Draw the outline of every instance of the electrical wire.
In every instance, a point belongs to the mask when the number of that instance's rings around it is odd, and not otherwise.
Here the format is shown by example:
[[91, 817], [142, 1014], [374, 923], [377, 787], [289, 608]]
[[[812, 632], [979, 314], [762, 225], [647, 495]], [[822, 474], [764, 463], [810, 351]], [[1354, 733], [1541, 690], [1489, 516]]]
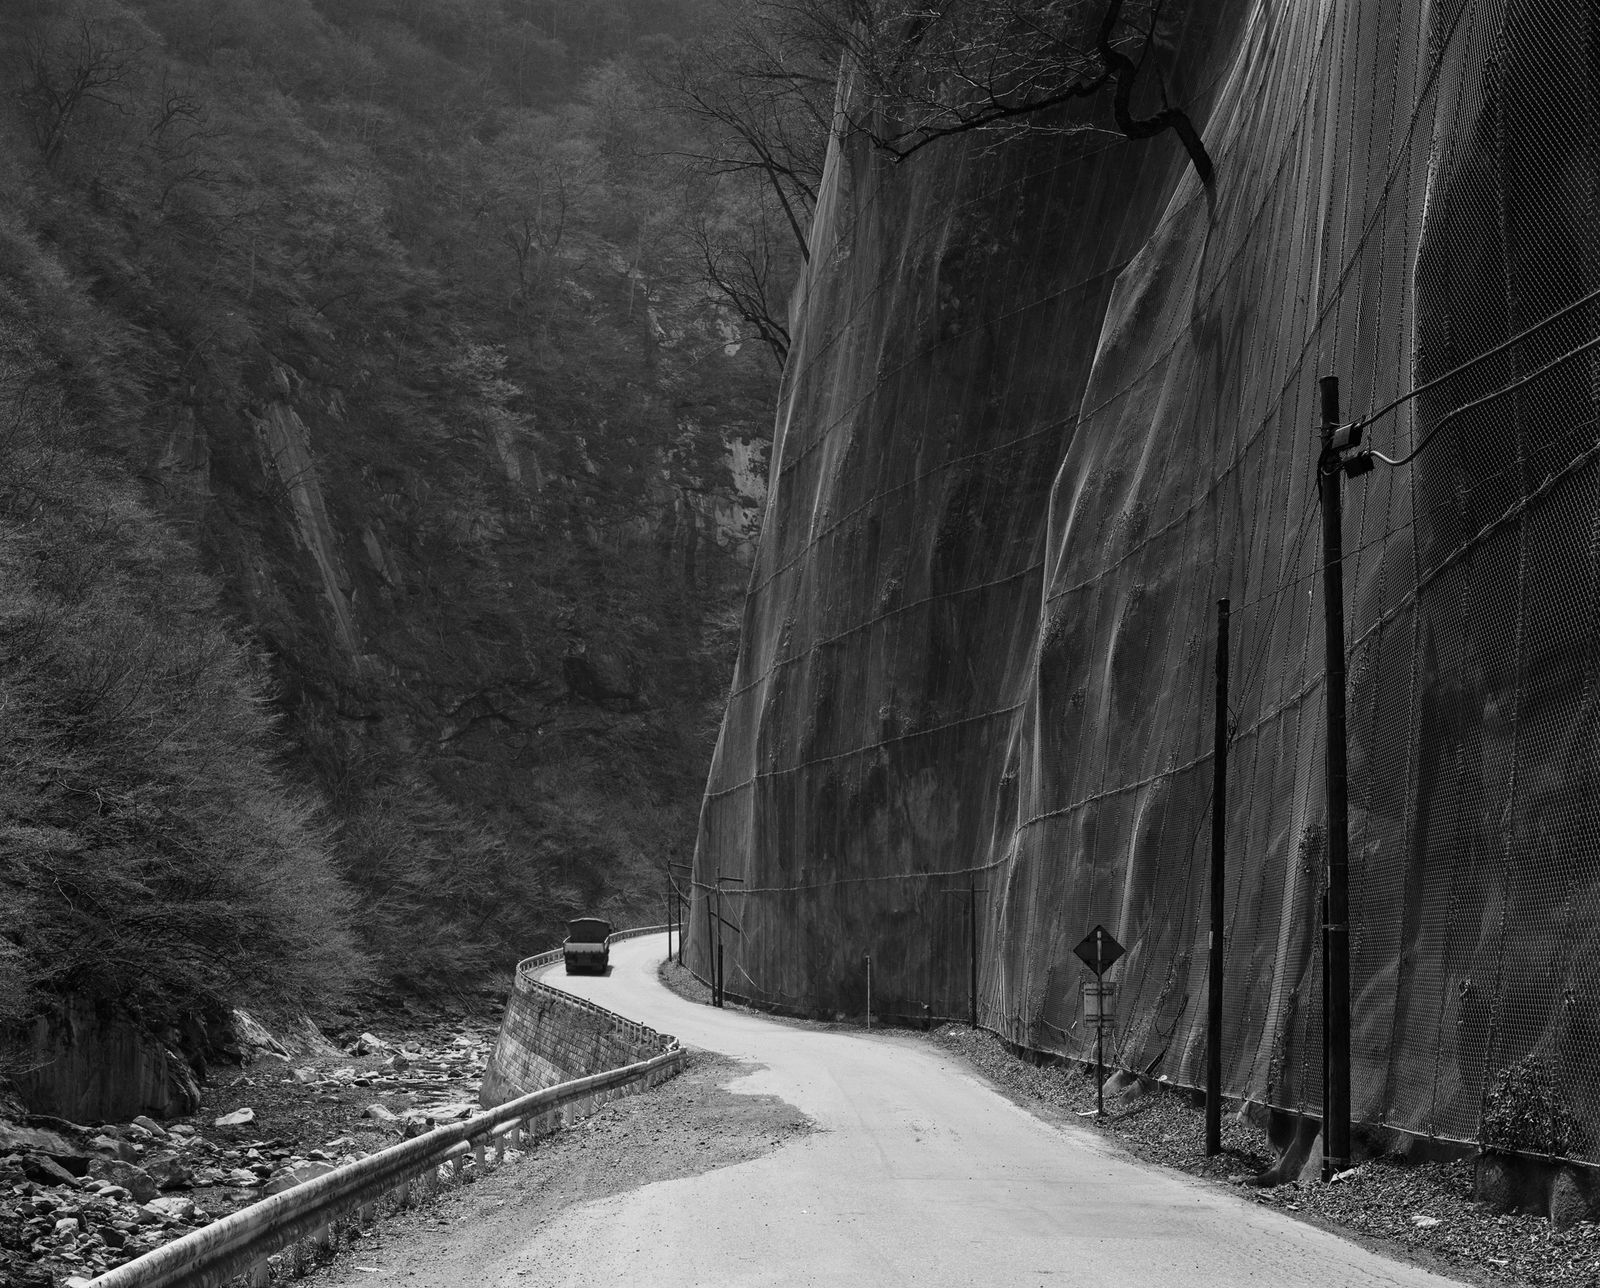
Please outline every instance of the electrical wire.
[[[1572, 359], [1600, 346], [1600, 334], [1502, 387], [1450, 411], [1427, 431], [1411, 452], [1395, 460], [1375, 450], [1370, 453], [1372, 457], [1394, 467], [1404, 465], [1416, 458], [1445, 426], [1461, 415], [1514, 392]], [[1425, 386], [1414, 392], [1420, 392], [1429, 386]]]
[[[1460, 364], [1456, 367], [1412, 389], [1378, 410], [1352, 423], [1351, 428], [1365, 429], [1401, 406], [1478, 365], [1502, 354], [1554, 323], [1570, 315], [1583, 307], [1600, 299], [1600, 287], [1560, 309], [1516, 335]], [[1593, 342], [1557, 359], [1556, 364], [1569, 359], [1584, 348], [1600, 342], [1599, 337]]]

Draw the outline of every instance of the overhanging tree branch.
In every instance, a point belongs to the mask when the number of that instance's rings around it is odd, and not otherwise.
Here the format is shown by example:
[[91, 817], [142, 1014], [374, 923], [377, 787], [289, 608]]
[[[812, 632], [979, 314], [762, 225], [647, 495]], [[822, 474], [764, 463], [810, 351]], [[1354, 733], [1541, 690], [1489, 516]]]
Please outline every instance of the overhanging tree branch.
[[[1185, 111], [1168, 103], [1162, 86], [1162, 111], [1140, 117], [1132, 106], [1135, 85], [1154, 47], [1164, 0], [1106, 0], [1104, 7], [1061, 0], [949, 0], [932, 6], [912, 0], [809, 0], [818, 10], [849, 17], [850, 28], [837, 31], [850, 65], [860, 80], [863, 109], [853, 112], [849, 127], [901, 161], [941, 138], [990, 129], [1090, 133], [1112, 130], [1085, 115], [1042, 123], [1036, 118], [1077, 100], [1092, 100], [1109, 90], [1113, 131], [1130, 139], [1148, 139], [1170, 130], [1178, 136], [1203, 183], [1210, 188], [1216, 171], [1198, 129]], [[1142, 21], [1128, 19], [1131, 6]]]
[[1197, 129], [1186, 113], [1169, 105], [1151, 118], [1138, 119], [1133, 116], [1130, 103], [1134, 83], [1140, 68], [1112, 44], [1112, 35], [1121, 12], [1123, 0], [1109, 0], [1098, 37], [1097, 48], [1116, 84], [1113, 96], [1113, 113], [1119, 129], [1130, 139], [1153, 137], [1170, 129], [1177, 134], [1188, 154], [1202, 183], [1209, 188], [1214, 181], [1214, 167]]

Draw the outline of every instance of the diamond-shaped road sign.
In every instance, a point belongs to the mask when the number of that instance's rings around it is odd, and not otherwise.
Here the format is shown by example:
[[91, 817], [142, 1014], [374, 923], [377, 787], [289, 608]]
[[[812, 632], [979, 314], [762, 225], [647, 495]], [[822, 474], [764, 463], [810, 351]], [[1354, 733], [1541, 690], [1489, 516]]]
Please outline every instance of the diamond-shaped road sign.
[[1072, 951], [1099, 977], [1126, 951], [1102, 925], [1097, 924]]

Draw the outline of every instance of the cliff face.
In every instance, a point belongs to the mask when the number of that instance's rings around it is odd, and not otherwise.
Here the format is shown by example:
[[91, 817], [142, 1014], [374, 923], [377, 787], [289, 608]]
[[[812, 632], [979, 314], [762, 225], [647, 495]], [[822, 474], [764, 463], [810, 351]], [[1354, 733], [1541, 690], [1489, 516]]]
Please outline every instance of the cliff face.
[[[1317, 377], [1339, 375], [1347, 420], [1419, 392], [1373, 422], [1366, 440], [1404, 463], [1345, 482], [1355, 1116], [1422, 1135], [1476, 1140], [1484, 1098], [1503, 1070], [1531, 1054], [1553, 1071], [1554, 1093], [1584, 1122], [1600, 1121], [1597, 879], [1591, 802], [1600, 783], [1594, 737], [1596, 408], [1594, 350], [1600, 217], [1595, 147], [1600, 29], [1584, 4], [1395, 7], [1352, 0], [1305, 5], [1256, 0], [1190, 20], [1173, 57], [1180, 89], [1217, 165], [1207, 194], [1171, 136], [1135, 143], [1042, 130], [997, 147], [968, 135], [895, 165], [848, 137], [836, 146], [796, 312], [763, 532], [737, 671], [701, 818], [696, 882], [742, 877], [724, 896], [729, 990], [781, 1008], [861, 1012], [870, 952], [875, 1011], [909, 1018], [966, 1014], [968, 888], [977, 887], [981, 1022], [1035, 1050], [1087, 1052], [1073, 944], [1097, 922], [1121, 940], [1116, 1060], [1190, 1085], [1203, 1080], [1215, 601], [1233, 601], [1225, 1089], [1277, 1107], [1320, 1113], [1322, 1071], [1318, 909], [1325, 878]], [[689, 931], [702, 970], [711, 930], [702, 896]], [[1598, 1140], [1578, 1135], [1567, 1147], [1594, 1158]]]

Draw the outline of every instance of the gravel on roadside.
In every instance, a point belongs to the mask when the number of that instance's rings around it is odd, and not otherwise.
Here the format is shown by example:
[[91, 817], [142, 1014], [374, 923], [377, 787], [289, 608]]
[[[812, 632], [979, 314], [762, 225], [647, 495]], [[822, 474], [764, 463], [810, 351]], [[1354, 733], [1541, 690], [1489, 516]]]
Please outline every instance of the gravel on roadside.
[[1275, 1158], [1264, 1131], [1237, 1113], [1223, 1116], [1223, 1154], [1211, 1159], [1204, 1154], [1204, 1114], [1187, 1093], [1159, 1090], [1125, 1103], [1108, 1098], [1105, 1119], [1094, 1118], [1095, 1080], [1092, 1070], [1073, 1064], [1032, 1065], [1013, 1055], [993, 1033], [950, 1024], [931, 1035], [940, 1046], [959, 1053], [1004, 1093], [1043, 1116], [1063, 1119], [1103, 1133], [1136, 1158], [1180, 1170], [1232, 1188], [1251, 1201], [1274, 1207], [1394, 1257], [1416, 1263], [1450, 1277], [1490, 1286], [1516, 1285], [1534, 1288], [1600, 1285], [1600, 1225], [1586, 1221], [1558, 1231], [1543, 1217], [1496, 1214], [1472, 1200], [1472, 1162], [1411, 1163], [1393, 1158], [1365, 1161], [1336, 1183], [1292, 1183], [1264, 1190], [1247, 1184]]
[[814, 1130], [811, 1120], [778, 1097], [729, 1093], [723, 1085], [753, 1069], [751, 1065], [690, 1047], [682, 1073], [650, 1091], [610, 1102], [593, 1115], [539, 1140], [530, 1151], [511, 1151], [508, 1163], [453, 1186], [421, 1207], [389, 1216], [372, 1229], [351, 1253], [341, 1253], [314, 1273], [317, 1282], [334, 1285], [404, 1277], [409, 1288], [498, 1281], [506, 1267], [501, 1264], [542, 1227], [573, 1206], [657, 1182], [696, 1175], [756, 1158]]

